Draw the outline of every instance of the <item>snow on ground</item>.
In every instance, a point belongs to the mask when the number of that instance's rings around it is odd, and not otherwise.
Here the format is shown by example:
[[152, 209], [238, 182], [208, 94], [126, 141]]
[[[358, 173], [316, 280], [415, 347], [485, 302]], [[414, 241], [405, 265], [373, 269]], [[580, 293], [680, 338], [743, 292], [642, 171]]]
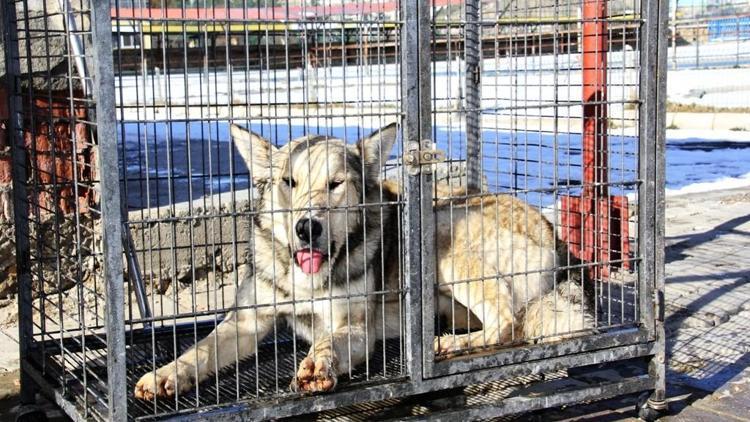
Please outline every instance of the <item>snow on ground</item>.
[[693, 69], [668, 71], [668, 100], [674, 103], [716, 107], [750, 107], [750, 70], [747, 66], [740, 68], [718, 69]]
[[750, 43], [750, 39], [709, 43], [701, 45], [690, 44], [668, 49], [668, 63], [669, 69], [667, 81], [668, 100], [673, 103], [698, 105], [712, 107], [750, 107]]
[[[127, 142], [122, 150], [127, 177], [128, 204], [130, 208], [142, 208], [192, 200], [222, 192], [247, 189], [250, 183], [247, 169], [229, 138], [228, 121], [211, 122], [128, 124], [121, 126]], [[577, 194], [581, 181], [581, 135], [573, 133], [514, 132], [491, 130], [482, 130], [482, 170], [492, 191], [521, 191], [526, 201], [543, 206], [555, 201], [553, 195], [544, 191], [556, 187], [562, 194]], [[679, 189], [693, 184], [725, 178], [739, 178], [750, 171], [750, 137], [727, 140], [721, 138], [707, 139], [687, 131], [680, 131], [679, 137], [667, 140], [667, 189]], [[637, 138], [632, 136], [609, 136], [609, 181], [617, 185], [612, 187], [612, 194], [627, 194], [634, 191], [637, 181]], [[250, 128], [279, 145], [309, 132], [334, 136], [353, 142], [374, 130], [378, 126], [357, 125], [356, 121], [347, 126], [321, 126], [252, 124]], [[446, 151], [449, 160], [466, 160], [465, 134], [460, 127], [437, 125], [432, 131], [438, 148]], [[400, 155], [397, 146], [392, 153], [393, 157]]]
[[747, 131], [725, 130], [695, 129], [667, 129], [666, 132], [667, 139], [672, 140], [697, 139], [710, 140], [718, 140], [730, 142], [746, 142], [750, 141], [750, 135]]
[[677, 189], [666, 189], [666, 195], [673, 196], [695, 193], [711, 192], [719, 190], [743, 188], [746, 187], [750, 187], [750, 172], [749, 172], [739, 177], [723, 177], [719, 179], [711, 181], [694, 183]]

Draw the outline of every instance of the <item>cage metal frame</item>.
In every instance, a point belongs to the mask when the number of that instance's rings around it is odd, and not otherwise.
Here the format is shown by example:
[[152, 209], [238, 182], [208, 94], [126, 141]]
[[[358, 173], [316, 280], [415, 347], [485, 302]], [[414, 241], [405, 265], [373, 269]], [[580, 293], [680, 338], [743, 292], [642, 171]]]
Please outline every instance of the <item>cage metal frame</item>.
[[[407, 249], [405, 269], [405, 343], [407, 356], [406, 377], [362, 388], [344, 389], [330, 394], [276, 401], [271, 408], [244, 402], [210, 408], [193, 409], [171, 415], [177, 418], [196, 412], [195, 419], [270, 418], [299, 415], [357, 403], [423, 394], [472, 384], [556, 370], [645, 358], [648, 363], [648, 374], [609, 383], [557, 393], [552, 396], [509, 398], [493, 405], [444, 411], [437, 418], [498, 416], [649, 390], [654, 408], [662, 407], [665, 399], [664, 284], [664, 164], [667, 44], [665, 35], [668, 4], [664, 1], [642, 1], [640, 49], [638, 161], [639, 187], [638, 227], [642, 258], [638, 276], [640, 328], [581, 337], [554, 344], [532, 345], [494, 353], [435, 363], [432, 352], [434, 303], [433, 279], [435, 272], [435, 225], [430, 219], [433, 175], [423, 172], [409, 175], [406, 182], [404, 228]], [[128, 420], [127, 360], [125, 327], [123, 269], [123, 220], [118, 162], [110, 5], [107, 1], [90, 3], [94, 77], [92, 81], [101, 176], [100, 185], [103, 244], [103, 278], [106, 282], [107, 412], [96, 416], [114, 421]], [[37, 390], [51, 397], [74, 419], [85, 420], [72, 400], [28, 358], [36, 346], [32, 333], [31, 276], [29, 229], [26, 185], [26, 155], [21, 143], [12, 142], [19, 287], [19, 325], [22, 358], [21, 387], [23, 404], [32, 404]], [[400, 60], [404, 144], [431, 138], [430, 49], [430, 3], [411, 0], [401, 2], [402, 31]], [[5, 40], [10, 92], [16, 93], [19, 74], [17, 41], [10, 35]], [[22, 140], [22, 106], [19, 96], [10, 95], [10, 133]], [[478, 66], [478, 32], [469, 18], [466, 41], [468, 69]], [[470, 149], [467, 157], [469, 180], [479, 180], [480, 150]], [[12, 34], [16, 23], [14, 2], [2, 2], [3, 23]], [[478, 120], [467, 120], [469, 145], [478, 145]], [[467, 84], [467, 103], [478, 108], [477, 85]], [[478, 10], [479, 0], [466, 0], [467, 11]], [[471, 82], [473, 75], [467, 71], [466, 79]]]

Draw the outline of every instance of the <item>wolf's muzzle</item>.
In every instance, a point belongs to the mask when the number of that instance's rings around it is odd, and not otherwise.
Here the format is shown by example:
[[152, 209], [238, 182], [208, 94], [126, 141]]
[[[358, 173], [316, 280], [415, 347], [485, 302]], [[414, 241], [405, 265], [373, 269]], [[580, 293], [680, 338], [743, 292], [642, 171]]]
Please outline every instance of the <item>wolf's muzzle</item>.
[[322, 233], [323, 228], [320, 222], [311, 218], [305, 218], [298, 220], [295, 226], [295, 231], [298, 238], [304, 242], [311, 243], [318, 239]]

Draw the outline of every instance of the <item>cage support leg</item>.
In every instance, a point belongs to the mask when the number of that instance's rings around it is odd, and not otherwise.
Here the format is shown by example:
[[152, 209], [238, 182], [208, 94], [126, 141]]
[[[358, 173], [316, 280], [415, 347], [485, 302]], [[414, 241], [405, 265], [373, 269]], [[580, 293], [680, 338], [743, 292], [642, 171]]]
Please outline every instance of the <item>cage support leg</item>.
[[646, 422], [650, 422], [655, 421], [666, 414], [668, 410], [668, 405], [665, 399], [664, 391], [660, 391], [657, 389], [652, 392], [647, 392], [641, 395], [636, 405], [636, 410], [638, 418]]
[[[132, 236], [126, 224], [123, 224], [122, 232], [123, 240], [123, 247], [125, 251], [126, 259], [127, 263], [128, 277], [135, 291], [136, 299], [141, 318], [147, 320], [144, 324], [144, 328], [151, 328], [151, 323], [148, 319], [152, 318], [152, 314], [147, 300], [147, 296], [144, 282], [135, 251], [136, 251]], [[123, 209], [123, 221], [127, 221], [127, 214]]]
[[[662, 415], [668, 411], [668, 403], [666, 400], [666, 378], [665, 355], [663, 348], [661, 348], [651, 360], [649, 367], [649, 371], [651, 375], [655, 380], [655, 388], [645, 401], [642, 406], [639, 405], [639, 417], [642, 409], [647, 408], [649, 412], [657, 414], [657, 417]], [[641, 419], [648, 420], [649, 415], [645, 415], [648, 416]]]
[[33, 404], [29, 406], [21, 406], [18, 411], [16, 417], [16, 422], [46, 422], [48, 419], [45, 412], [41, 409]]
[[22, 369], [19, 376], [20, 380], [20, 401], [21, 405], [34, 405], [36, 402], [37, 387], [30, 375], [28, 374]]

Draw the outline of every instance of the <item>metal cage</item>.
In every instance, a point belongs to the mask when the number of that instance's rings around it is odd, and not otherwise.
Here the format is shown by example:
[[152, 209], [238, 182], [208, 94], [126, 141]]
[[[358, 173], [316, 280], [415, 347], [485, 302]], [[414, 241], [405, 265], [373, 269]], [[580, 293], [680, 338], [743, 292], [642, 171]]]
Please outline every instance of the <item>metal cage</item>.
[[[286, 2], [237, 0], [175, 1], [1, 0], [8, 117], [0, 142], [11, 147], [18, 278], [23, 402], [32, 405], [38, 392], [53, 398], [74, 420], [143, 420], [165, 418], [286, 418], [315, 413], [331, 418], [494, 417], [648, 390], [652, 409], [664, 409], [665, 359], [663, 316], [664, 139], [667, 2], [653, 0], [501, 1], [460, 0], [347, 2], [335, 0]], [[390, 236], [389, 251], [362, 264], [378, 274], [364, 291], [321, 299], [348, 305], [349, 363], [352, 359], [351, 320], [363, 317], [367, 322], [363, 362], [341, 369], [336, 390], [315, 395], [289, 391], [310, 346], [299, 331], [308, 326], [311, 336], [332, 332], [334, 316], [317, 320], [315, 297], [248, 301], [243, 279], [258, 293], [257, 273], [270, 270], [258, 243], [265, 229], [250, 222], [268, 216], [279, 227], [297, 211], [296, 206], [262, 208], [255, 152], [245, 156], [232, 124], [250, 129], [275, 151], [299, 136], [309, 152], [314, 139], [340, 138], [349, 143], [393, 122], [399, 126], [394, 150], [385, 152], [375, 180], [390, 180], [396, 188], [387, 199], [382, 183], [374, 201], [331, 205], [331, 181], [324, 207], [302, 204], [305, 215], [319, 214], [327, 237], [345, 236], [346, 284], [357, 260], [348, 243]], [[138, 378], [168, 363], [240, 312], [274, 316], [249, 338], [256, 353], [246, 354], [238, 334], [220, 351], [230, 357], [219, 366], [219, 334], [212, 338], [216, 370], [176, 397], [135, 398]], [[447, 232], [499, 239], [503, 220], [511, 232], [509, 252], [512, 262], [531, 263], [544, 247], [555, 251], [552, 265], [487, 271], [489, 241], [473, 239], [471, 255]], [[531, 248], [526, 239], [544, 238], [530, 221], [549, 221], [555, 244]], [[528, 335], [535, 305], [548, 307], [555, 321], [541, 319], [539, 333]], [[356, 231], [333, 222], [341, 215], [371, 218]], [[297, 238], [314, 237], [311, 222], [296, 221]], [[326, 169], [309, 168], [307, 184], [328, 176]], [[502, 325], [488, 311], [510, 316], [510, 326]], [[383, 281], [388, 269], [396, 268], [392, 286]], [[563, 320], [573, 315], [585, 319], [580, 326]], [[308, 320], [295, 309], [310, 305]], [[397, 216], [385, 225], [384, 208]], [[316, 260], [311, 247], [301, 259]]]

